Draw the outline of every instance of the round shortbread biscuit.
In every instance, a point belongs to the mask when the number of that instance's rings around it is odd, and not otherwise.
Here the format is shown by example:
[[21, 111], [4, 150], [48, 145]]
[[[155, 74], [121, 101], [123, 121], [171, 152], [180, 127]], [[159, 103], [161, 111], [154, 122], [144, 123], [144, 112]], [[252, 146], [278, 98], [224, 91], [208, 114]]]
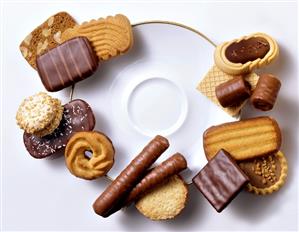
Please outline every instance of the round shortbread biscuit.
[[46, 128], [50, 128], [49, 132], [53, 130], [52, 129], [56, 124], [58, 127], [60, 120], [57, 124], [57, 122], [62, 115], [61, 104], [60, 100], [54, 98], [43, 92], [41, 92], [36, 94], [25, 99], [21, 104], [18, 109], [16, 116], [17, 123], [21, 129], [24, 129], [28, 133], [33, 134], [37, 133], [40, 134], [45, 135], [45, 131], [42, 131]]
[[162, 184], [154, 188], [149, 192], [147, 193], [137, 201], [135, 205], [139, 212], [149, 219], [154, 220], [160, 220], [171, 219], [175, 217], [180, 214], [185, 207], [188, 197], [188, 188], [186, 184], [182, 178], [178, 175], [174, 175], [167, 180]]
[[259, 195], [263, 195], [270, 194], [278, 190], [282, 187], [285, 182], [287, 175], [288, 168], [287, 161], [283, 153], [280, 150], [279, 152], [262, 157], [240, 162], [239, 165], [240, 167], [249, 178], [249, 183], [245, 189], [251, 192]]

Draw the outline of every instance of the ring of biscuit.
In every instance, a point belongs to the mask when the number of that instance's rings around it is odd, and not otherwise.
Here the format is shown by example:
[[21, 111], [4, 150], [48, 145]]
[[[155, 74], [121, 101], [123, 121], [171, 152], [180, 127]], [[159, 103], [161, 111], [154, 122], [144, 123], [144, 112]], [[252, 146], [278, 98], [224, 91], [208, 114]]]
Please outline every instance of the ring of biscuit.
[[[110, 170], [114, 163], [114, 155], [115, 151], [112, 143], [110, 139], [106, 136], [99, 132], [93, 131], [91, 132], [79, 132], [75, 134], [71, 138], [68, 142], [65, 151], [65, 158], [66, 164], [70, 172], [74, 175], [80, 178], [91, 180], [104, 175]], [[92, 152], [92, 156], [90, 158], [85, 155], [86, 150]]]

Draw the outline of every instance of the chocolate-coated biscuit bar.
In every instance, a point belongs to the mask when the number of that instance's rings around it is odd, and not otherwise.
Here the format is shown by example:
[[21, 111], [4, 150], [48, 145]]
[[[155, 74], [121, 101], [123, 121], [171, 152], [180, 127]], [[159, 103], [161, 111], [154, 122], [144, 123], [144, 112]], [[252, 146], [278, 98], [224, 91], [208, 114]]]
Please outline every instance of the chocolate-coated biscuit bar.
[[245, 100], [250, 97], [251, 93], [251, 90], [250, 92], [251, 87], [249, 83], [245, 81], [243, 77], [241, 76], [237, 76], [232, 79], [217, 86], [215, 90], [216, 92], [216, 96], [218, 100], [222, 107], [227, 107], [236, 106], [243, 102]]
[[279, 91], [281, 86], [281, 84], [280, 80], [275, 77], [274, 75], [268, 74], [262, 74], [260, 77], [256, 87], [251, 97], [251, 102], [255, 108], [265, 111], [267, 111], [272, 109], [274, 105]]
[[67, 41], [37, 58], [37, 69], [42, 82], [46, 89], [51, 92], [58, 91], [71, 85], [75, 83], [85, 79], [93, 74], [96, 70], [99, 64], [98, 59], [89, 42], [86, 37], [77, 37], [68, 41]]
[[229, 153], [224, 150], [220, 150], [214, 158], [208, 162], [208, 163], [192, 180], [194, 184], [204, 196], [217, 211], [217, 212], [221, 212], [235, 197], [249, 181], [248, 177], [247, 177], [232, 158], [231, 158]]
[[187, 163], [184, 157], [184, 156], [179, 153], [177, 153], [172, 156], [151, 170], [134, 188], [126, 199], [124, 205], [128, 205], [133, 202], [137, 200], [140, 197], [146, 192], [150, 190], [154, 187], [160, 184], [168, 178], [176, 174], [177, 174], [187, 168]]
[[109, 216], [118, 210], [131, 190], [143, 177], [146, 171], [165, 150], [169, 147], [169, 143], [167, 139], [161, 136], [156, 136], [131, 162], [119, 175], [106, 189], [96, 200], [93, 205], [94, 211], [98, 214], [103, 217], [107, 217]]

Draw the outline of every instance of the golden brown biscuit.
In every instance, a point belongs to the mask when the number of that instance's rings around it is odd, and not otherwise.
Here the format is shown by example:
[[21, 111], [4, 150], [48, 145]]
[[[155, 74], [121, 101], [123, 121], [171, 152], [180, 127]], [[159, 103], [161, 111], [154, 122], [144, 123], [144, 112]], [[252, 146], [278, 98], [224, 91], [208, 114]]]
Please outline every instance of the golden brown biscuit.
[[[93, 131], [91, 132], [78, 132], [73, 135], [68, 142], [65, 151], [65, 158], [66, 164], [69, 170], [72, 174], [76, 176], [84, 179], [91, 180], [104, 175], [111, 169], [114, 163], [114, 155], [115, 151], [113, 145], [111, 141], [107, 136], [99, 132]], [[84, 154], [88, 151], [92, 153], [92, 155], [90, 158]]]
[[16, 116], [17, 123], [21, 129], [24, 129], [26, 133], [33, 134], [38, 135], [36, 136], [42, 137], [53, 132], [58, 126], [61, 120], [63, 112], [63, 107], [61, 104], [60, 100], [53, 98], [44, 92], [40, 92], [36, 94], [25, 99], [21, 104], [18, 109]]
[[162, 184], [154, 188], [140, 199], [138, 201], [135, 205], [139, 212], [149, 219], [154, 220], [160, 220], [171, 219], [175, 217], [181, 213], [185, 206], [188, 198], [188, 188], [186, 184], [180, 176], [174, 175], [168, 179]]
[[235, 122], [226, 123], [208, 128], [204, 133], [203, 138], [203, 142], [205, 154], [208, 160], [212, 159], [220, 149], [224, 149], [230, 153], [235, 160], [244, 160], [257, 157], [276, 152], [280, 149], [281, 143], [281, 131], [276, 121], [269, 117], [259, 117]]
[[274, 39], [268, 35], [264, 33], [255, 33], [250, 35], [239, 38], [231, 41], [225, 42], [217, 46], [214, 55], [214, 59], [215, 63], [222, 71], [231, 75], [235, 75], [246, 74], [252, 72], [255, 68], [259, 68], [264, 66], [268, 64], [274, 60], [279, 54], [279, 49], [278, 45]]
[[92, 20], [88, 22], [84, 22], [83, 24], [75, 26], [76, 27], [66, 30], [62, 35], [62, 40], [65, 41], [78, 36], [84, 36], [88, 38], [92, 45], [99, 59], [103, 60], [107, 60], [113, 57], [123, 54], [128, 51], [131, 47], [133, 43], [133, 37], [132, 28], [130, 22], [126, 16], [119, 14], [115, 16], [109, 16], [106, 18], [101, 18], [97, 20]]
[[61, 35], [66, 29], [74, 27], [76, 24], [75, 20], [66, 12], [59, 12], [49, 18], [42, 24], [35, 29], [28, 35], [26, 37], [21, 43], [19, 47], [22, 54], [29, 64], [36, 70], [36, 57], [57, 46], [61, 43]]
[[[216, 87], [225, 82], [234, 78], [234, 76], [227, 74], [222, 71], [215, 65], [214, 64], [205, 76], [200, 82], [197, 87], [197, 88], [201, 93], [207, 97], [214, 103], [221, 108], [226, 112], [232, 116], [235, 116], [239, 114], [241, 110], [245, 103], [245, 102], [237, 106], [224, 108], [221, 106], [216, 96], [216, 95], [215, 91]], [[251, 86], [252, 91], [254, 89], [258, 81], [258, 75], [254, 73], [247, 74], [244, 78]]]
[[240, 167], [248, 177], [250, 181], [246, 188], [250, 192], [257, 194], [263, 195], [270, 194], [275, 191], [279, 190], [285, 182], [287, 175], [288, 168], [287, 161], [283, 153], [280, 150], [279, 152], [262, 157], [249, 160], [241, 161], [239, 164]]

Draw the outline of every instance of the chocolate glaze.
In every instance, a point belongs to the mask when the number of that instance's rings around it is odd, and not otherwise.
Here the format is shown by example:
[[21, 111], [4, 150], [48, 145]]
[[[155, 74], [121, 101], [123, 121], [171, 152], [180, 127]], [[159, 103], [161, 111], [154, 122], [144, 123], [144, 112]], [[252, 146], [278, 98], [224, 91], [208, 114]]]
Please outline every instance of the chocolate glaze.
[[94, 129], [95, 124], [95, 120], [94, 115], [91, 108], [85, 101], [77, 99], [70, 102], [64, 106], [64, 110], [62, 119], [59, 126], [54, 132], [49, 135], [40, 138], [32, 134], [24, 133], [23, 138], [25, 146], [30, 155], [38, 159], [47, 157], [52, 155], [59, 154], [64, 151], [67, 142], [70, 138], [75, 132], [84, 131], [90, 131]]
[[226, 58], [231, 62], [236, 63], [240, 63], [244, 64], [249, 61], [253, 61], [259, 58], [263, 58], [268, 52], [270, 50], [270, 46], [267, 40], [261, 37], [253, 37], [248, 39], [244, 39], [238, 42], [235, 42], [231, 44], [226, 48], [225, 53]]
[[60, 90], [69, 86], [77, 82], [85, 79], [93, 74], [96, 70], [99, 64], [98, 59], [89, 42], [87, 38], [83, 37], [77, 37], [67, 41], [37, 58], [37, 69], [42, 82], [46, 89], [51, 92]]
[[251, 87], [249, 83], [245, 81], [243, 77], [241, 76], [237, 76], [232, 79], [217, 86], [215, 90], [216, 92], [216, 96], [218, 100], [222, 107], [227, 107], [236, 106], [240, 104], [245, 100], [250, 97], [251, 93]]
[[214, 158], [208, 162], [208, 163], [192, 180], [194, 184], [210, 203], [216, 210], [217, 212], [221, 212], [235, 197], [248, 182], [249, 180], [247, 176], [243, 172], [236, 163], [231, 157], [229, 153], [222, 149], [218, 151], [218, 152]]

